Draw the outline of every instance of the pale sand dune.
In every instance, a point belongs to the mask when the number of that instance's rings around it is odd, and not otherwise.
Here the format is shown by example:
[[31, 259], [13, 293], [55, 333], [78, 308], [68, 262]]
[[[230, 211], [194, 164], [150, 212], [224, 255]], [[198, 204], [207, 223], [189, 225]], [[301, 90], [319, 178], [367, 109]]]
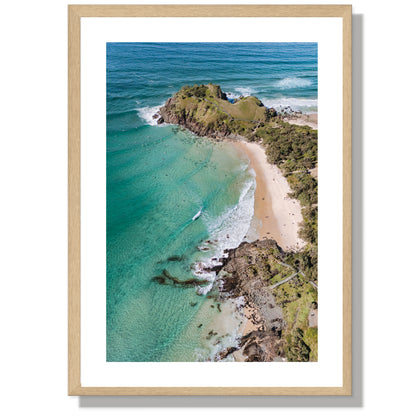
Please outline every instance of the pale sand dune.
[[298, 237], [299, 224], [303, 221], [300, 204], [297, 200], [289, 198], [288, 194], [291, 192], [288, 182], [280, 170], [274, 165], [268, 163], [264, 148], [257, 143], [238, 141], [233, 141], [234, 145], [248, 156], [251, 168], [253, 168], [256, 174], [255, 211], [255, 216], [262, 221], [262, 226], [260, 230], [260, 238], [272, 238], [286, 251], [297, 251], [302, 248], [306, 243]]
[[317, 113], [312, 113], [308, 114], [302, 114], [295, 116], [291, 116], [294, 118], [286, 118], [282, 120], [285, 121], [289, 123], [289, 124], [304, 125], [310, 126], [311, 128], [316, 130], [318, 128], [318, 124]]

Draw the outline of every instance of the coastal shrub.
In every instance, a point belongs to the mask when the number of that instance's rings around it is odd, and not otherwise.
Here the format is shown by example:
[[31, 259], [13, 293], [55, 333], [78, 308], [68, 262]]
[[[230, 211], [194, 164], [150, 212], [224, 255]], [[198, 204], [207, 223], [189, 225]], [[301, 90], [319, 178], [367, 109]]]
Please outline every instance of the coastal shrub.
[[304, 342], [303, 337], [303, 331], [299, 328], [294, 329], [294, 333], [287, 336], [287, 346], [285, 352], [286, 357], [289, 362], [305, 362], [309, 361], [309, 355], [311, 350], [309, 346]]
[[304, 219], [301, 228], [299, 232], [299, 236], [304, 240], [308, 242], [313, 244], [317, 244], [318, 230], [318, 226], [317, 222], [318, 212], [317, 213], [318, 208], [316, 207], [307, 207], [302, 209], [302, 214]]
[[317, 352], [318, 350], [318, 328], [314, 327], [312, 328], [308, 328], [304, 335], [304, 341], [309, 347], [311, 349], [309, 357], [309, 361], [317, 362], [318, 358]]
[[265, 127], [260, 127], [256, 129], [255, 135], [259, 138], [270, 141], [273, 138], [271, 130]]
[[291, 175], [287, 178], [293, 192], [289, 195], [293, 198], [299, 199], [302, 206], [306, 206], [314, 204], [317, 204], [317, 181], [309, 174], [302, 173]]
[[246, 137], [249, 142], [253, 142], [258, 140], [257, 139], [256, 136], [252, 133], [246, 133]]
[[282, 161], [290, 162], [290, 168], [286, 170], [291, 171], [305, 169], [311, 169], [316, 166], [317, 160], [317, 132], [306, 126], [297, 126], [282, 122], [280, 122], [277, 127], [268, 126], [263, 129], [258, 129], [256, 133], [258, 136], [264, 139], [266, 146], [266, 152], [270, 163], [278, 164]]
[[[317, 255], [318, 251], [316, 245], [309, 244], [303, 251], [297, 252], [292, 252], [284, 253], [283, 262], [291, 266], [295, 269], [301, 272], [305, 275], [305, 279], [302, 279], [306, 282], [312, 281], [317, 282], [317, 262], [318, 258]], [[301, 275], [298, 276], [302, 277]]]
[[182, 87], [181, 92], [183, 96], [187, 97], [191, 97], [193, 96], [202, 98], [206, 96], [208, 89], [208, 87], [204, 85], [194, 85], [193, 87], [189, 86], [186, 86]]
[[206, 129], [210, 131], [214, 130], [215, 126], [215, 122], [213, 121], [209, 121], [206, 126], [208, 128]]
[[295, 160], [291, 159], [288, 160], [287, 160], [282, 163], [281, 164], [281, 169], [285, 172], [283, 173], [287, 175], [297, 170], [297, 164]]

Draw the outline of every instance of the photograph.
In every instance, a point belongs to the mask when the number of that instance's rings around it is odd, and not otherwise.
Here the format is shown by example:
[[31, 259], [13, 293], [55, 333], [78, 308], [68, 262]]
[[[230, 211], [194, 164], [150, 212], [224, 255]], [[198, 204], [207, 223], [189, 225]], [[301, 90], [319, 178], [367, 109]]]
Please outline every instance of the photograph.
[[106, 362], [318, 362], [318, 357], [318, 90], [318, 42], [106, 42]]

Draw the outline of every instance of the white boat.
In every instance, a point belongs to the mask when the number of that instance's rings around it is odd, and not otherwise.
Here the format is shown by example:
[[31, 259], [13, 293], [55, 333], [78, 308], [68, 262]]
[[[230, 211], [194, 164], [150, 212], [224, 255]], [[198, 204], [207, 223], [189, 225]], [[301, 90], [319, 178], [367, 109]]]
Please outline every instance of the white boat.
[[192, 219], [192, 221], [194, 221], [199, 218], [202, 212], [202, 209], [200, 209], [197, 214], [194, 215]]

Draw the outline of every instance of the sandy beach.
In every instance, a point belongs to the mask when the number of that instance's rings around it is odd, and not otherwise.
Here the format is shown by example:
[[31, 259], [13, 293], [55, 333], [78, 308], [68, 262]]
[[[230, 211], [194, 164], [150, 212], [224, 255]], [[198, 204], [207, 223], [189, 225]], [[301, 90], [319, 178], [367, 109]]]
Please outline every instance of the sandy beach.
[[317, 129], [318, 127], [318, 117], [317, 113], [312, 113], [308, 114], [302, 114], [288, 118], [283, 119], [283, 121], [290, 123], [288, 124], [305, 125], [310, 127], [313, 129]]
[[[255, 171], [256, 177], [255, 208], [255, 215], [262, 223], [259, 233], [259, 239], [272, 238], [286, 251], [297, 251], [303, 248], [306, 243], [297, 236], [303, 218], [299, 201], [288, 196], [291, 191], [289, 184], [278, 167], [267, 162], [267, 158], [264, 147], [257, 143], [234, 139], [231, 143], [249, 158], [251, 168]], [[249, 305], [243, 307], [245, 322], [241, 329], [241, 335], [244, 336], [261, 328], [259, 311]], [[303, 115], [296, 120], [288, 120], [291, 124], [308, 125], [313, 128], [317, 128], [317, 114]], [[233, 353], [235, 361], [244, 361], [246, 358], [240, 349]]]
[[[290, 186], [280, 170], [274, 165], [268, 164], [265, 150], [260, 144], [251, 142], [239, 141], [232, 141], [232, 143], [250, 159], [250, 167], [256, 172], [255, 215], [262, 223], [259, 233], [259, 239], [270, 238], [274, 239], [285, 251], [297, 251], [303, 248], [306, 243], [298, 237], [299, 224], [303, 221], [300, 203], [295, 199], [291, 199], [288, 195], [291, 191]], [[242, 337], [261, 328], [259, 311], [249, 305], [243, 306], [245, 321], [241, 329]], [[235, 360], [239, 362], [244, 361], [246, 358], [240, 349], [233, 354]]]
[[233, 141], [234, 145], [239, 149], [246, 154], [250, 161], [250, 167], [255, 171], [256, 175], [255, 210], [255, 216], [262, 221], [259, 238], [272, 238], [286, 251], [296, 251], [302, 248], [306, 243], [298, 237], [299, 224], [303, 221], [300, 204], [296, 199], [291, 199], [288, 195], [291, 191], [288, 182], [280, 170], [275, 166], [268, 163], [264, 148], [258, 143], [238, 141]]

